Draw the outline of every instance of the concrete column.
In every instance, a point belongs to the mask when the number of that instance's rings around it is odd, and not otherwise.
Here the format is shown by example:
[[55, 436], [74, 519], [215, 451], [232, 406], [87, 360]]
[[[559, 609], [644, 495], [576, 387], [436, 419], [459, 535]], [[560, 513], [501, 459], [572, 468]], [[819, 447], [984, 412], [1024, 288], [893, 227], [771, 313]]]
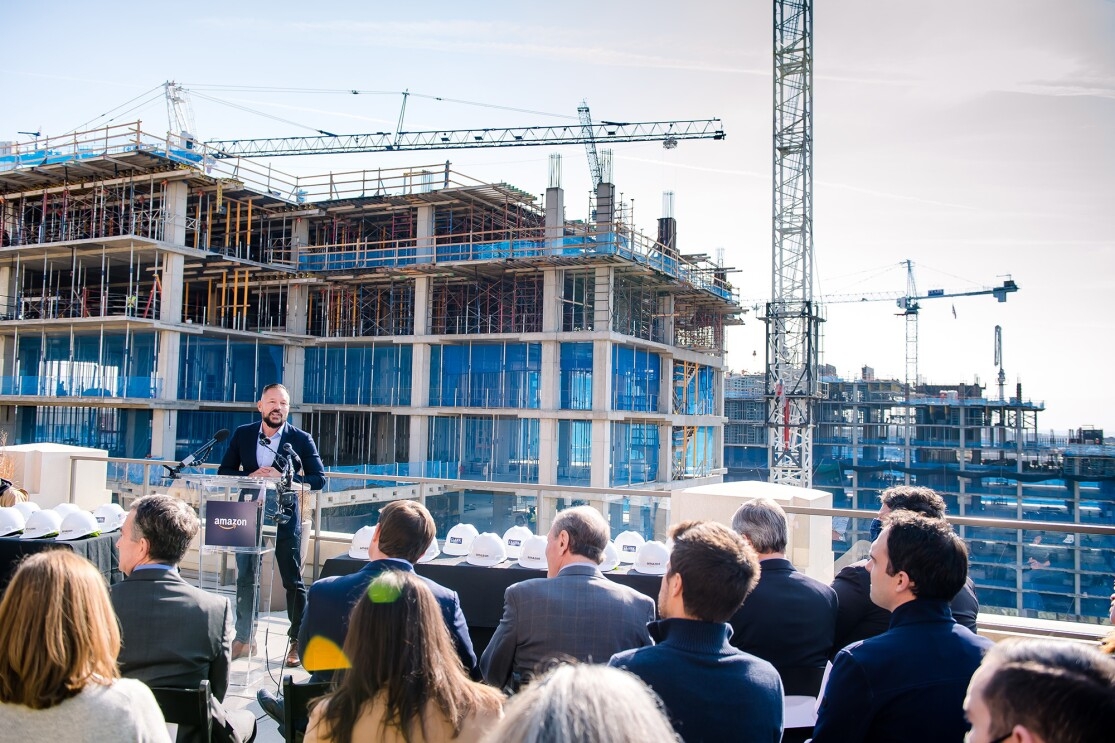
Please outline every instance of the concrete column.
[[674, 368], [675, 362], [672, 354], [664, 353], [659, 355], [660, 365], [660, 379], [658, 412], [670, 415], [675, 415], [679, 413], [674, 406]]
[[563, 288], [561, 284], [562, 277], [558, 269], [552, 268], [543, 269], [542, 332], [559, 332], [562, 328], [561, 300]]
[[416, 277], [414, 291], [414, 320], [412, 333], [416, 336], [423, 336], [428, 334], [430, 330], [429, 316], [430, 312], [430, 279], [426, 277]]
[[592, 410], [599, 412], [605, 412], [611, 410], [613, 385], [612, 370], [612, 344], [606, 340], [595, 340], [593, 344], [593, 368], [592, 372], [593, 394]]
[[603, 488], [610, 487], [612, 437], [611, 424], [606, 418], [600, 417], [592, 420], [592, 442], [591, 475], [590, 486]]
[[309, 285], [303, 284], [293, 284], [288, 287], [287, 308], [285, 323], [287, 333], [294, 335], [306, 335], [308, 330]]
[[658, 312], [659, 316], [658, 321], [661, 331], [660, 342], [671, 346], [675, 344], [675, 336], [674, 297], [671, 295], [666, 295], [659, 298], [658, 307]]
[[557, 420], [553, 418], [541, 418], [539, 426], [539, 485], [556, 484], [558, 436], [557, 431]]
[[673, 442], [673, 427], [669, 424], [663, 424], [658, 426], [659, 438], [659, 451], [658, 468], [656, 479], [659, 482], [670, 482], [672, 479], [672, 473], [673, 461], [675, 454]]
[[[429, 405], [430, 371], [430, 344], [415, 342], [412, 347], [411, 396], [411, 410], [425, 409]], [[425, 414], [412, 414], [410, 418], [409, 437], [409, 461], [412, 465], [425, 463], [428, 459], [429, 416]], [[424, 283], [427, 279], [419, 279], [419, 283]]]
[[152, 412], [152, 437], [150, 454], [154, 458], [159, 458], [170, 461], [175, 461], [177, 411], [173, 410], [155, 409]]
[[560, 251], [564, 228], [564, 190], [559, 187], [552, 187], [547, 189], [545, 196], [545, 236], [547, 249], [556, 253]]
[[301, 253], [303, 248], [309, 245], [309, 221], [303, 217], [297, 217], [294, 222], [291, 235], [291, 260], [294, 266], [298, 266]]
[[160, 275], [161, 293], [159, 311], [159, 319], [165, 323], [177, 324], [182, 322], [182, 312], [184, 284], [184, 255], [163, 252], [163, 262]]
[[596, 186], [596, 223], [598, 232], [604, 233], [613, 231], [615, 204], [615, 188], [614, 184], [603, 182]]
[[593, 330], [600, 332], [607, 332], [611, 330], [614, 281], [614, 270], [606, 265], [595, 268], [594, 307]]
[[541, 345], [540, 401], [540, 410], [549, 411], [557, 410], [560, 405], [560, 384], [561, 380], [560, 367], [560, 343], [556, 341], [543, 341]]
[[417, 223], [416, 263], [430, 263], [435, 261], [434, 238], [434, 208], [431, 204], [417, 207]]
[[[298, 405], [302, 403], [304, 398], [305, 358], [305, 348], [299, 345], [285, 345], [284, 350], [283, 384], [288, 390], [292, 405]], [[265, 380], [260, 380], [260, 389], [264, 385], [270, 383]]]
[[176, 181], [168, 183], [165, 208], [166, 212], [164, 227], [164, 241], [173, 245], [180, 246], [186, 246], [186, 229], [188, 190], [188, 184], [184, 181]]

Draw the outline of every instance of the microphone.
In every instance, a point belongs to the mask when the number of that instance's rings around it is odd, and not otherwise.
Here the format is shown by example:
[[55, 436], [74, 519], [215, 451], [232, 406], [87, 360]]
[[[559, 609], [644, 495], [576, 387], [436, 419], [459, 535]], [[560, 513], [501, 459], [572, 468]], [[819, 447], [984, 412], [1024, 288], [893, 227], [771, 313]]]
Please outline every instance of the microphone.
[[284, 444], [282, 449], [287, 458], [293, 465], [296, 472], [303, 468], [302, 462], [289, 442]]
[[229, 429], [220, 429], [212, 438], [196, 451], [188, 456], [178, 464], [179, 468], [187, 467], [206, 458], [212, 449], [217, 444], [227, 439], [230, 435]]

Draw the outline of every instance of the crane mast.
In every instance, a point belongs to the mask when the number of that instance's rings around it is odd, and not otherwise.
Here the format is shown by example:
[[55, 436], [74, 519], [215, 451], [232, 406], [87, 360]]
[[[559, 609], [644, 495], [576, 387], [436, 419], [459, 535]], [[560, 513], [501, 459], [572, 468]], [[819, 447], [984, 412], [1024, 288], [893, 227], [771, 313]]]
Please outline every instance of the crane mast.
[[813, 246], [812, 171], [813, 153], [812, 130], [812, 0], [774, 0], [773, 243], [772, 296], [766, 308], [766, 382], [769, 480], [773, 482], [803, 487], [812, 486], [812, 439], [815, 406], [818, 395], [819, 331], [823, 319], [813, 295], [814, 250]]

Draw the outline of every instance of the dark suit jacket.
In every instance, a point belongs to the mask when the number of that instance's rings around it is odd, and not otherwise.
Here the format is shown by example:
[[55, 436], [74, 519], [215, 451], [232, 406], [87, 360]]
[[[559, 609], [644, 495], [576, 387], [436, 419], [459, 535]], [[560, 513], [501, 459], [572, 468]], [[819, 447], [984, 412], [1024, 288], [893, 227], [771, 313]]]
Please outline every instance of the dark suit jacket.
[[135, 570], [123, 581], [110, 587], [111, 599], [122, 628], [122, 645], [118, 660], [122, 676], [141, 680], [149, 686], [196, 688], [202, 680], [209, 680], [213, 694], [219, 700], [223, 700], [228, 687], [231, 646], [234, 632], [232, 611], [228, 599], [201, 590], [187, 583], [174, 571], [158, 569]]
[[779, 672], [787, 695], [817, 696], [825, 667], [832, 651], [837, 613], [837, 594], [832, 588], [797, 571], [788, 559], [772, 558], [761, 561], [760, 580], [730, 621], [733, 631], [730, 642], [735, 647], [770, 662]]
[[582, 564], [567, 566], [557, 577], [532, 579], [513, 584], [506, 589], [503, 616], [481, 659], [481, 669], [486, 682], [502, 689], [514, 675], [525, 680], [544, 662], [555, 658], [570, 657], [582, 662], [605, 663], [617, 652], [653, 644], [646, 625], [655, 619], [655, 601], [633, 589], [608, 580], [595, 566]]
[[918, 599], [899, 606], [892, 615], [890, 629], [881, 635], [850, 645], [837, 653], [820, 707], [813, 743], [881, 743], [900, 740], [906, 743], [937, 743], [962, 740], [968, 727], [961, 707], [971, 677], [992, 643], [953, 621], [947, 602]]
[[[847, 566], [838, 573], [832, 584], [839, 600], [833, 654], [852, 643], [882, 634], [890, 627], [891, 613], [870, 601], [870, 575], [866, 568], [866, 559]], [[975, 593], [973, 580], [969, 577], [964, 587], [951, 602], [950, 606], [955, 621], [976, 633], [979, 603]]]
[[[307, 484], [311, 489], [320, 490], [325, 484], [323, 464], [313, 439], [310, 435], [286, 422], [278, 439], [273, 438], [270, 447], [281, 453], [285, 444], [289, 443], [302, 462], [302, 473], [295, 475], [294, 482]], [[233, 434], [217, 473], [222, 475], [247, 475], [259, 468], [256, 452], [261, 422], [258, 421], [238, 427]], [[301, 522], [299, 500], [295, 499], [294, 514], [289, 523], [277, 528], [287, 531], [300, 532]]]
[[[413, 566], [405, 560], [389, 559], [371, 561], [360, 570], [351, 574], [320, 579], [310, 587], [298, 638], [301, 657], [308, 667], [313, 665], [313, 658], [307, 651], [312, 638], [319, 637], [329, 640], [339, 648], [343, 647], [352, 608], [374, 578], [385, 570], [394, 569], [413, 573]], [[479, 680], [479, 669], [465, 618], [456, 593], [427, 578], [419, 576], [432, 591], [441, 608], [444, 619], [465, 670], [475, 679]], [[306, 668], [315, 672], [316, 678], [327, 679], [330, 675], [326, 669]]]

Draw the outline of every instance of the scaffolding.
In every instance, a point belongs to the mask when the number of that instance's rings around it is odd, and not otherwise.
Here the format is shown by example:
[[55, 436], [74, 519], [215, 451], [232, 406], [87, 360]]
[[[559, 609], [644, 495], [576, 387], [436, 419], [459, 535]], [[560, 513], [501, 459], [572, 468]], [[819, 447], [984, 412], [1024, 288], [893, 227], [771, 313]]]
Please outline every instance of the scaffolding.
[[541, 272], [525, 273], [517, 272], [492, 278], [480, 275], [440, 278], [431, 282], [431, 300], [430, 332], [435, 335], [493, 333], [525, 333], [542, 332], [542, 317], [539, 308], [543, 306], [543, 282]]

